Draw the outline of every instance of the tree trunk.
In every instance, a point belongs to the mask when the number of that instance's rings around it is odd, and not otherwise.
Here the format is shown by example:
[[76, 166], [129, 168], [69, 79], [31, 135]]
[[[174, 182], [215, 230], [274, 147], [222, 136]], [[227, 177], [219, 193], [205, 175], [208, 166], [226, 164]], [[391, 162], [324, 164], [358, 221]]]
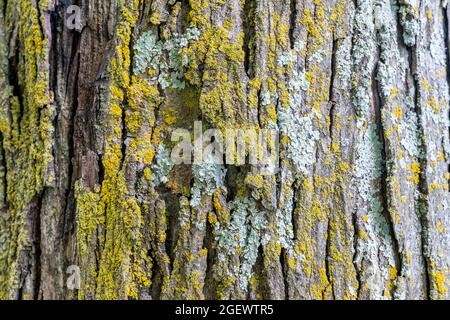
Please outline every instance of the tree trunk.
[[[0, 0], [0, 299], [450, 299], [449, 68], [448, 33], [450, 8], [444, 0], [43, 0]], [[276, 130], [280, 137], [278, 170], [268, 175], [247, 162], [178, 164], [173, 161], [173, 133], [183, 129], [193, 135], [198, 120], [205, 129], [251, 128]]]

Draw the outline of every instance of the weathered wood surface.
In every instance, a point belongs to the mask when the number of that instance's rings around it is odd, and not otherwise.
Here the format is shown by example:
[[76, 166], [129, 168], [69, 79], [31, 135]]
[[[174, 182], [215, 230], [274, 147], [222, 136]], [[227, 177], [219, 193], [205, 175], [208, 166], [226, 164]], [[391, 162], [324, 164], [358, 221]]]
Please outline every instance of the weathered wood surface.
[[[16, 299], [440, 299], [450, 299], [449, 86], [449, 6], [442, 0], [143, 0], [0, 0], [0, 299]], [[275, 175], [258, 175], [248, 166], [172, 165], [170, 157], [172, 131], [177, 128], [192, 130], [196, 120], [202, 120], [205, 127], [218, 128], [253, 126], [280, 130], [280, 171]], [[66, 286], [69, 266], [79, 266], [82, 286], [76, 291]], [[75, 29], [68, 26], [70, 4], [81, 7], [81, 19]]]

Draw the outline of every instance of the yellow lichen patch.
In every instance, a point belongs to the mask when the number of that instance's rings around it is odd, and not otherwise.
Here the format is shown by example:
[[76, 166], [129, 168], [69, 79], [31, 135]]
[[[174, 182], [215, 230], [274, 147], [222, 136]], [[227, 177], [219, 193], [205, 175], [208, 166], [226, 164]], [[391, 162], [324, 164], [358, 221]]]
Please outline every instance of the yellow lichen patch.
[[263, 187], [264, 181], [264, 180], [263, 176], [259, 175], [248, 175], [245, 180], [245, 183], [256, 188], [260, 189]]
[[313, 284], [312, 288], [311, 286], [311, 291], [313, 299], [318, 300], [327, 300], [331, 298], [332, 292], [332, 288], [327, 276], [326, 269], [325, 267], [322, 267], [318, 269], [320, 282], [317, 284]]
[[[149, 103], [156, 103], [159, 94], [157, 89], [148, 85], [142, 79], [130, 76], [131, 60], [131, 54], [130, 50], [132, 29], [138, 18], [141, 1], [137, 0], [126, 3], [122, 0], [120, 9], [121, 17], [116, 29], [116, 53], [110, 65], [111, 80], [110, 91], [110, 116], [106, 119], [108, 128], [112, 128], [107, 134], [105, 138], [106, 143], [103, 157], [104, 177], [101, 188], [93, 193], [80, 190], [77, 200], [77, 209], [80, 226], [88, 225], [87, 231], [91, 232], [100, 225], [104, 224], [103, 246], [99, 254], [98, 263], [98, 273], [86, 282], [90, 283], [95, 282], [95, 292], [88, 292], [86, 287], [78, 292], [81, 298], [88, 294], [98, 299], [137, 298], [141, 288], [149, 286], [151, 277], [150, 271], [151, 262], [142, 243], [142, 233], [143, 221], [141, 209], [134, 196], [130, 193], [124, 171], [124, 167], [129, 159], [136, 159], [149, 165], [153, 158], [153, 150], [149, 132], [146, 139], [139, 137], [133, 138], [129, 143], [128, 154], [122, 154], [122, 134], [125, 129], [132, 134], [137, 134], [140, 128], [149, 128], [151, 118], [146, 117], [147, 125], [142, 125], [145, 117], [141, 115], [140, 107]], [[86, 253], [81, 255], [81, 261], [85, 267], [91, 267], [93, 262]], [[78, 242], [80, 248], [90, 245], [89, 239], [81, 233]], [[84, 217], [89, 208], [96, 209], [95, 216], [87, 221]], [[150, 182], [152, 175], [148, 166], [144, 171], [144, 177]], [[124, 110], [126, 115], [124, 129], [122, 115]], [[164, 241], [165, 234], [159, 234], [159, 240]], [[79, 232], [87, 233], [83, 227]]]
[[439, 188], [440, 184], [439, 181], [435, 181], [429, 185], [429, 188], [431, 192], [434, 191]]
[[426, 92], [430, 92], [432, 88], [431, 84], [430, 84], [426, 78], [422, 78], [421, 83], [421, 84]]
[[387, 290], [385, 290], [384, 295], [388, 299], [392, 297], [392, 293], [397, 285], [398, 276], [398, 272], [397, 268], [391, 266], [389, 270], [389, 280], [387, 284]]
[[432, 283], [434, 286], [437, 292], [438, 298], [441, 299], [448, 293], [447, 284], [447, 279], [446, 272], [433, 270], [431, 273], [431, 277]]
[[145, 168], [144, 171], [144, 175], [147, 180], [150, 181], [152, 180], [152, 170], [151, 172], [150, 168]]
[[[208, 91], [203, 90], [199, 100], [200, 109], [207, 120], [221, 130], [225, 130], [228, 125], [235, 125], [238, 111], [238, 106], [243, 104], [243, 99], [245, 90], [241, 80], [230, 78], [230, 70], [238, 70], [245, 54], [242, 49], [243, 41], [243, 33], [233, 38], [231, 32], [227, 28], [219, 26], [211, 26], [207, 24], [199, 28], [202, 35], [199, 40], [193, 43], [186, 49], [186, 53], [190, 61], [188, 70], [185, 73], [185, 78], [193, 85], [199, 85], [206, 81], [215, 84]], [[205, 66], [203, 75], [200, 75], [198, 66], [202, 64]]]
[[363, 230], [360, 230], [359, 232], [359, 236], [363, 241], [367, 241], [368, 239], [367, 233]]
[[421, 172], [420, 163], [413, 163], [407, 167], [412, 174], [412, 176], [407, 176], [407, 180], [412, 182], [416, 185], [418, 185], [420, 181], [420, 174]]
[[[9, 49], [13, 50], [19, 64], [15, 75], [18, 81], [17, 85], [21, 88], [20, 96], [15, 97], [9, 87], [3, 88], [3, 80], [7, 78], [6, 74], [1, 73], [2, 80], [1, 97], [3, 105], [0, 112], [0, 127], [2, 138], [2, 144], [7, 158], [16, 155], [13, 159], [3, 159], [15, 164], [5, 172], [6, 188], [5, 198], [8, 204], [8, 222], [7, 226], [0, 224], [3, 242], [8, 244], [0, 250], [0, 299], [9, 299], [18, 287], [18, 261], [19, 257], [26, 246], [31, 246], [29, 233], [32, 227], [26, 217], [32, 199], [42, 192], [44, 187], [53, 187], [55, 182], [53, 148], [54, 140], [54, 119], [56, 112], [53, 102], [52, 94], [49, 88], [48, 52], [49, 48], [46, 31], [41, 27], [45, 22], [41, 12], [47, 9], [46, 1], [40, 3], [23, 0], [19, 0], [14, 2], [5, 2], [2, 23], [6, 30], [2, 28], [2, 33], [14, 35], [11, 40]], [[1, 47], [2, 60], [6, 58], [4, 50], [4, 43]], [[24, 289], [23, 295], [26, 299], [29, 293]]]
[[446, 228], [443, 225], [441, 221], [438, 221], [435, 226], [437, 231], [442, 234], [444, 234], [446, 232]]
[[313, 18], [313, 14], [309, 8], [306, 8], [303, 12], [302, 22], [306, 29], [310, 34], [314, 36], [318, 36], [319, 32], [318, 28], [317, 27]]
[[398, 271], [397, 268], [393, 267], [391, 267], [389, 272], [390, 278], [391, 282], [392, 281], [396, 280], [398, 275]]
[[396, 119], [401, 119], [403, 115], [403, 111], [399, 105], [397, 103], [394, 108], [393, 115]]
[[222, 206], [221, 199], [221, 192], [219, 188], [214, 195], [213, 200], [214, 207], [216, 211], [218, 221], [222, 223], [229, 220], [228, 219], [230, 214], [229, 210], [228, 210]]
[[161, 22], [159, 13], [156, 12], [151, 15], [150, 22], [155, 25], [159, 25]]
[[436, 101], [435, 98], [431, 98], [427, 101], [427, 105], [433, 109], [435, 113], [440, 113], [441, 111], [440, 107]]
[[121, 117], [122, 115], [122, 111], [121, 107], [117, 104], [113, 104], [111, 107], [111, 115], [115, 117]]
[[297, 266], [297, 259], [293, 258], [295, 257], [288, 256], [287, 261], [288, 265], [291, 270], [296, 270]]
[[443, 149], [441, 149], [440, 151], [439, 149], [437, 156], [438, 156], [438, 160], [442, 162], [446, 161], [446, 157]]
[[218, 221], [217, 216], [213, 213], [209, 213], [208, 218], [209, 223], [214, 226]]

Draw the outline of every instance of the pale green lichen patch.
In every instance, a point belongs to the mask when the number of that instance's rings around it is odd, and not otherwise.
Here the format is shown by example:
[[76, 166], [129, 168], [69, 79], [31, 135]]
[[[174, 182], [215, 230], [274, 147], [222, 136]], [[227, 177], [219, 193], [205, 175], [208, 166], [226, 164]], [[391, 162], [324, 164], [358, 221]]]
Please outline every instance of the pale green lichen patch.
[[267, 223], [263, 213], [258, 210], [253, 199], [246, 198], [239, 198], [228, 205], [233, 214], [229, 224], [217, 232], [216, 241], [218, 241], [218, 259], [223, 262], [228, 261], [229, 258], [238, 255], [240, 261], [239, 265], [229, 267], [223, 275], [231, 279], [236, 279], [241, 290], [246, 291], [250, 279], [252, 275], [252, 269], [256, 261], [258, 254], [258, 249], [261, 244], [261, 239]]
[[400, 140], [400, 143], [410, 156], [419, 159], [423, 156], [422, 151], [422, 147], [420, 137], [420, 133], [418, 125], [418, 119], [417, 114], [414, 112], [413, 105], [414, 107], [412, 94], [410, 94], [406, 103], [407, 109], [405, 115], [402, 120], [398, 124], [398, 132]]
[[319, 132], [314, 124], [314, 114], [311, 114], [303, 116], [299, 116], [295, 108], [290, 106], [286, 109], [280, 108], [278, 114], [281, 133], [289, 138], [288, 156], [295, 166], [298, 171], [306, 174], [314, 163], [315, 161], [315, 156], [316, 144], [320, 138]]
[[155, 186], [168, 182], [168, 176], [174, 165], [171, 157], [171, 153], [169, 149], [162, 143], [158, 146], [158, 152], [156, 156], [156, 163], [152, 166], [153, 172], [153, 182]]
[[400, 17], [400, 22], [403, 28], [403, 41], [407, 46], [411, 46], [415, 45], [417, 36], [419, 31], [419, 21], [418, 16], [419, 0], [401, 0], [400, 3], [399, 13]]
[[135, 62], [135, 73], [140, 74], [144, 73], [148, 70], [159, 70], [159, 77], [156, 79], [163, 89], [171, 88], [176, 89], [184, 89], [185, 85], [183, 73], [183, 67], [189, 63], [189, 58], [184, 49], [189, 45], [189, 42], [198, 40], [200, 35], [196, 28], [189, 28], [183, 35], [175, 34], [173, 38], [166, 40], [158, 40], [157, 35], [151, 30], [143, 33], [137, 41], [134, 47], [136, 53]]
[[382, 156], [382, 144], [378, 137], [378, 129], [376, 125], [370, 124], [364, 134], [362, 143], [359, 144], [356, 151], [355, 172], [355, 177], [359, 179], [357, 186], [360, 195], [364, 201], [369, 201], [377, 191], [374, 187], [374, 182], [381, 177], [384, 171], [384, 160]]
[[292, 185], [285, 183], [287, 184], [283, 184], [283, 190], [280, 196], [279, 207], [276, 211], [277, 225], [277, 232], [278, 242], [282, 248], [287, 249], [290, 256], [295, 256], [294, 247], [294, 242], [295, 238], [292, 219], [294, 208], [294, 190]]
[[206, 163], [202, 164], [195, 164], [192, 169], [194, 178], [194, 182], [193, 186], [191, 190], [191, 207], [197, 207], [201, 202], [201, 200], [204, 195], [212, 196], [215, 192], [223, 186], [227, 170], [222, 165], [211, 163]]
[[[368, 207], [369, 211], [362, 216], [364, 232], [359, 234], [356, 261], [357, 265], [361, 266], [362, 260], [368, 259], [380, 271], [372, 270], [368, 275], [368, 281], [365, 285], [372, 290], [379, 299], [384, 298], [386, 294], [390, 294], [386, 284], [390, 281], [389, 274], [389, 268], [396, 266], [394, 258], [393, 244], [390, 229], [388, 222], [383, 214], [384, 209], [381, 200], [381, 190], [377, 185], [377, 180], [381, 178], [384, 172], [384, 161], [382, 157], [382, 145], [378, 138], [377, 127], [372, 124], [366, 129], [361, 141], [358, 145], [357, 150], [355, 174], [357, 188], [360, 196], [363, 201]], [[379, 254], [383, 257], [380, 261]]]

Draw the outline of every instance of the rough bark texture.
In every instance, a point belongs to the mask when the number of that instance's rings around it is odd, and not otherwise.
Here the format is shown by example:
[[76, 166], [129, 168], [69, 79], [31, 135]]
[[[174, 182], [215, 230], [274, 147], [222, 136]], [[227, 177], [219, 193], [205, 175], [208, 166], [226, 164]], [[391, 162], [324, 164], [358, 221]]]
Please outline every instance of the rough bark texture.
[[[0, 299], [450, 299], [450, 246], [449, 37], [450, 5], [441, 0], [0, 0]], [[199, 119], [205, 128], [253, 127], [277, 129], [281, 132], [280, 169], [275, 175], [260, 175], [247, 165], [173, 165], [170, 159], [172, 130], [180, 128], [191, 130]], [[67, 267], [76, 265], [81, 272], [81, 287], [75, 291], [67, 288]], [[81, 7], [81, 25], [74, 29], [67, 27], [69, 5]]]

